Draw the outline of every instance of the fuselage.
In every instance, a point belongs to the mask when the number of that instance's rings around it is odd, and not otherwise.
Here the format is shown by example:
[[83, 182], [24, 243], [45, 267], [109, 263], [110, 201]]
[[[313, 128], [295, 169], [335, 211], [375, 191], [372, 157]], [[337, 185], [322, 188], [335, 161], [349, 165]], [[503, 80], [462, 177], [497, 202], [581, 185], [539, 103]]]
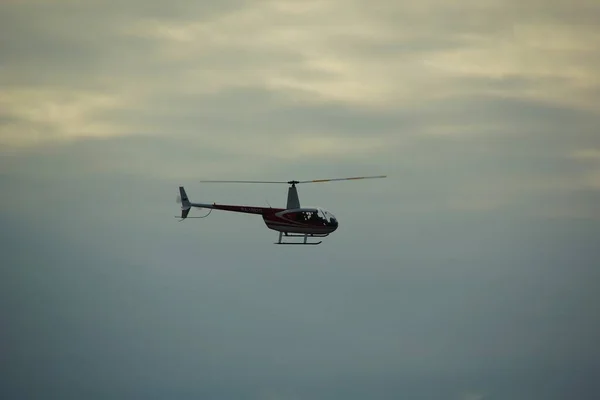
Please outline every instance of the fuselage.
[[334, 232], [338, 227], [337, 219], [330, 212], [318, 207], [316, 208], [309, 208], [287, 209], [275, 212], [263, 214], [263, 220], [268, 228], [277, 231], [282, 232], [304, 234], [328, 234]]
[[214, 209], [226, 211], [261, 215], [265, 223], [268, 228], [280, 232], [289, 233], [323, 235], [334, 232], [338, 227], [338, 222], [335, 216], [328, 211], [320, 207], [306, 207], [290, 209], [233, 205], [195, 203], [191, 203], [191, 207]]

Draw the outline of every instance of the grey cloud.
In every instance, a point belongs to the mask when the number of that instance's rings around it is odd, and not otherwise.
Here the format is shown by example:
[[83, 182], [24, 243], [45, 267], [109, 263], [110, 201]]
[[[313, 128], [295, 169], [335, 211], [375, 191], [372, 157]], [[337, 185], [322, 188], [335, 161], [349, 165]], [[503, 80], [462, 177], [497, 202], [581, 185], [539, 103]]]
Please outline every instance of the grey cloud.
[[[157, 22], [171, 23], [173, 27], [186, 28], [185, 22], [200, 22], [235, 11], [240, 6], [250, 7], [249, 3], [235, 2], [218, 4], [179, 2], [166, 6], [158, 3], [132, 2], [112, 8], [105, 3], [75, 6], [67, 4], [42, 7], [6, 6], [3, 36], [11, 38], [3, 50], [11, 64], [18, 63], [22, 69], [35, 60], [45, 60], [47, 68], [55, 68], [54, 74], [61, 75], [59, 65], [69, 70], [71, 74], [81, 74], [82, 81], [97, 78], [104, 74], [125, 74], [129, 80], [158, 68], [157, 73], [180, 73], [186, 66], [180, 63], [165, 63], [157, 52], [161, 40], [125, 35], [123, 30], [149, 18]], [[438, 18], [418, 7], [401, 6], [390, 1], [383, 9], [360, 6], [357, 11], [351, 6], [341, 12], [342, 20], [355, 24], [360, 11], [374, 27], [375, 35], [370, 35], [360, 30], [354, 31], [351, 24], [345, 29], [328, 30], [328, 22], [323, 18], [328, 14], [320, 15], [312, 25], [307, 25], [317, 33], [323, 30], [322, 39], [327, 49], [334, 49], [335, 54], [357, 57], [372, 56], [402, 60], [402, 55], [412, 59], [427, 49], [434, 51], [478, 45], [468, 41], [464, 34], [490, 35], [489, 27], [510, 31], [510, 24], [526, 18], [533, 12], [541, 18], [554, 8], [524, 10], [513, 4], [485, 4], [480, 8], [466, 8], [460, 4], [440, 8]], [[306, 48], [281, 48], [270, 57], [264, 50], [264, 46], [250, 46], [251, 52], [234, 40], [228, 52], [227, 43], [190, 48], [194, 55], [192, 63], [203, 68], [252, 68], [253, 64], [280, 63], [279, 68], [288, 68], [281, 58], [285, 51], [297, 62], [288, 65], [302, 74], [302, 64], [296, 61], [305, 57]], [[306, 25], [306, 16], [283, 13], [289, 26], [301, 28]], [[22, 71], [12, 71], [14, 81], [25, 72], [26, 80], [37, 79], [36, 75], [46, 75], [43, 70], [29, 68]], [[503, 10], [509, 10], [518, 20], [500, 17]], [[270, 28], [277, 36], [277, 24], [262, 27], [267, 33]], [[232, 33], [234, 39], [243, 37], [243, 29]], [[377, 26], [385, 27], [383, 35], [377, 35]], [[570, 5], [571, 14], [581, 10]], [[480, 23], [470, 13], [485, 19]], [[251, 3], [255, 7], [266, 3]], [[257, 32], [248, 32], [250, 38]], [[582, 17], [590, 12], [581, 12]]]
[[[332, 30], [318, 23], [325, 14], [320, 16], [314, 26], [314, 38], [308, 35], [300, 46], [272, 46], [260, 35], [249, 32], [248, 38], [256, 37], [257, 45], [240, 40], [244, 37], [243, 30], [225, 31], [225, 41], [202, 43], [202, 36], [195, 36], [196, 44], [180, 44], [146, 36], [126, 35], [125, 28], [154, 15], [156, 8], [135, 3], [115, 9], [97, 5], [77, 6], [63, 4], [53, 9], [33, 8], [30, 16], [17, 6], [9, 7], [4, 27], [9, 37], [20, 38], [9, 42], [4, 75], [8, 86], [18, 90], [23, 82], [53, 87], [66, 90], [81, 90], [112, 95], [135, 108], [123, 104], [97, 113], [98, 118], [122, 115], [121, 120], [131, 122], [125, 129], [136, 132], [160, 122], [196, 127], [214, 119], [205, 112], [237, 106], [226, 113], [245, 114], [238, 122], [231, 118], [231, 130], [244, 131], [250, 122], [246, 113], [266, 101], [273, 105], [284, 99], [301, 98], [314, 121], [313, 127], [345, 132], [364, 132], [371, 126], [385, 126], [389, 129], [412, 128], [411, 119], [417, 121], [422, 106], [429, 109], [431, 100], [439, 92], [456, 99], [466, 94], [472, 96], [482, 93], [520, 97], [524, 91], [535, 92], [551, 86], [570, 87], [570, 82], [560, 75], [552, 78], [514, 73], [503, 80], [469, 76], [459, 79], [447, 78], [441, 82], [432, 71], [431, 82], [421, 86], [410, 83], [416, 78], [413, 73], [403, 74], [403, 62], [418, 68], [419, 61], [427, 62], [429, 54], [455, 49], [467, 49], [485, 44], [470, 41], [456, 25], [438, 26], [430, 32], [426, 22], [416, 33], [402, 23], [402, 15], [418, 25], [432, 17], [420, 8], [400, 7], [390, 2], [383, 13], [349, 7], [342, 12], [342, 22], [357, 22], [356, 10], [365, 11], [366, 21], [372, 23], [390, 18], [395, 22], [375, 30], [371, 36], [363, 30], [337, 28]], [[365, 86], [388, 86], [394, 88], [413, 85], [407, 95], [415, 96], [415, 108], [408, 99], [399, 102], [392, 115], [374, 115], [372, 123], [352, 116], [365, 113], [355, 108], [347, 118], [345, 126], [331, 126], [331, 112], [319, 112], [323, 102], [332, 104], [330, 108], [341, 107], [335, 99], [321, 99], [323, 94], [283, 87], [275, 87], [267, 82], [269, 75], [281, 76], [311, 85], [336, 84], [340, 91], [366, 77]], [[355, 62], [360, 66], [359, 58], [381, 61], [380, 66], [390, 62], [390, 70], [384, 70], [381, 82], [369, 70], [347, 77], [332, 70], [311, 65], [312, 59], [328, 51], [351, 64]], [[178, 3], [162, 18], [157, 16], [156, 23], [170, 23], [174, 29], [178, 26], [169, 18], [181, 15], [182, 30], [188, 28], [187, 23], [234, 12], [236, 3], [214, 6]], [[456, 6], [441, 9], [440, 16], [447, 21], [461, 21], [458, 25], [471, 32], [489, 35], [481, 26], [470, 27], [469, 22], [477, 18], [449, 18], [447, 12], [463, 13], [466, 9]], [[485, 3], [482, 8], [469, 11], [499, 21], [498, 12], [518, 9], [509, 4], [505, 7], [494, 3]], [[289, 113], [287, 121], [307, 121], [297, 104], [291, 103], [290, 108], [275, 108], [274, 112]], [[295, 25], [302, 39], [306, 15], [283, 14], [292, 29]], [[591, 88], [564, 93], [563, 99], [582, 95], [593, 105], [597, 92]], [[279, 28], [275, 25], [260, 27], [275, 40]], [[581, 65], [591, 66], [599, 61], [584, 52]], [[281, 129], [276, 117], [271, 116], [265, 129]], [[25, 22], [43, 11], [45, 16], [39, 25]], [[322, 40], [314, 50], [303, 45], [312, 46], [321, 31]], [[443, 110], [431, 108], [431, 114], [438, 119]], [[182, 88], [199, 94], [181, 96]], [[223, 119], [217, 115], [216, 124], [223, 123]], [[398, 66], [399, 72], [393, 72], [393, 66]], [[263, 13], [276, 13], [272, 8]], [[45, 68], [38, 66], [42, 60]]]
[[[446, 98], [415, 105], [400, 105], [384, 110], [362, 108], [358, 106], [295, 100], [293, 93], [275, 93], [262, 87], [249, 85], [248, 87], [225, 90], [215, 94], [182, 94], [174, 92], [158, 93], [153, 97], [149, 97], [146, 104], [120, 110], [111, 110], [95, 116], [130, 123], [138, 121], [149, 126], [171, 127], [177, 131], [201, 134], [232, 133], [237, 134], [267, 132], [284, 135], [310, 131], [322, 132], [326, 135], [412, 137], [422, 133], [434, 123], [439, 126], [464, 126], [466, 135], [473, 136], [469, 127], [482, 128], [481, 135], [500, 132], [509, 137], [521, 136], [526, 142], [539, 138], [545, 141], [551, 138], [551, 144], [564, 139], [563, 144], [571, 143], [575, 134], [578, 142], [586, 139], [586, 145], [597, 145], [594, 127], [597, 116], [593, 113], [532, 101], [473, 94], [453, 97], [451, 102]], [[510, 86], [525, 85], [528, 80], [514, 79], [496, 81], [489, 79], [465, 80], [458, 82], [477, 87], [505, 88], [508, 95]], [[526, 136], [526, 132], [537, 132], [535, 136]], [[463, 133], [458, 129], [454, 133], [459, 136]], [[573, 131], [572, 126], [578, 126], [577, 131]]]
[[[160, 62], [156, 56], [156, 42], [143, 38], [123, 34], [122, 30], [140, 20], [150, 18], [183, 22], [191, 17], [195, 20], [209, 19], [242, 5], [244, 1], [197, 2], [179, 1], [166, 4], [159, 2], [110, 2], [79, 4], [68, 2], [49, 4], [4, 4], [0, 32], [5, 41], [2, 51], [2, 59], [8, 75], [7, 84], [19, 85], [26, 81], [30, 84], [54, 84], [58, 82], [66, 85], [76, 83], [80, 87], [86, 87], [108, 75], [128, 69], [130, 80], [140, 74], [147, 75], [153, 68], [153, 63], [148, 61]], [[43, 60], [43, 67], [37, 64]]]

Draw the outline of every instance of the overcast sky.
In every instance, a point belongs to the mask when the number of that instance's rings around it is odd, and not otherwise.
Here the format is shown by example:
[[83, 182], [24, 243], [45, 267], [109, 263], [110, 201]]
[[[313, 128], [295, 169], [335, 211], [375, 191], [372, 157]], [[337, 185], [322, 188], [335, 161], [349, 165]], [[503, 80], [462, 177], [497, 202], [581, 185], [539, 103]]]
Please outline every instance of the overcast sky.
[[[600, 5], [596, 0], [314, 1], [9, 0], [0, 2], [0, 398], [196, 398], [272, 400], [329, 399], [597, 399], [599, 390], [600, 284]], [[209, 185], [196, 182], [202, 179], [298, 180], [387, 174], [389, 178], [299, 186], [301, 204], [323, 206], [339, 218], [340, 228], [319, 246], [276, 246], [277, 233], [267, 229], [260, 217], [214, 211], [208, 218], [178, 223], [177, 187], [184, 184], [192, 201], [267, 206], [285, 206], [286, 185]]]

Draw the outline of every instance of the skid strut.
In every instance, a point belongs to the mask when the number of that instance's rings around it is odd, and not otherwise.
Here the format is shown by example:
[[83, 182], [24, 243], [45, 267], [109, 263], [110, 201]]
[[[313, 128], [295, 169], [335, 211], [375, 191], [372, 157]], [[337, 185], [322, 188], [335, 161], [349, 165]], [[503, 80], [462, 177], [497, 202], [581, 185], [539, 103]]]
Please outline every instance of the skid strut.
[[[322, 241], [314, 242], [309, 242], [307, 241], [309, 237], [325, 237], [329, 235], [328, 233], [326, 234], [292, 234], [285, 232], [279, 232], [279, 237], [278, 242], [275, 242], [275, 244], [288, 245], [317, 245], [322, 243]], [[304, 241], [300, 242], [286, 242], [282, 241], [283, 234], [287, 237], [302, 237]]]

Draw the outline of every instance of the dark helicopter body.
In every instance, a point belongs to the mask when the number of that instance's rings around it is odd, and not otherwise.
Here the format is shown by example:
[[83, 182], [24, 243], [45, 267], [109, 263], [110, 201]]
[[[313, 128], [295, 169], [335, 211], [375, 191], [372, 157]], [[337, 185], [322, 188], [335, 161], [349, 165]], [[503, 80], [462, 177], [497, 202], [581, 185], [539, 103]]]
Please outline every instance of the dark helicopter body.
[[[195, 217], [187, 217], [192, 207], [261, 215], [266, 226], [270, 229], [279, 232], [279, 239], [276, 244], [318, 244], [322, 242], [307, 242], [307, 237], [326, 237], [338, 228], [338, 220], [332, 213], [321, 207], [301, 207], [295, 185], [299, 183], [318, 182], [326, 182], [334, 180], [348, 180], [372, 178], [382, 178], [386, 176], [378, 176], [374, 177], [363, 177], [308, 181], [300, 182], [296, 181], [282, 182], [236, 181], [204, 181], [211, 182], [258, 183], [287, 183], [292, 185], [288, 190], [287, 208], [260, 207], [201, 203], [190, 202], [184, 187], [179, 186], [181, 206], [181, 220]], [[304, 242], [282, 242], [282, 236], [290, 237], [304, 237]]]

